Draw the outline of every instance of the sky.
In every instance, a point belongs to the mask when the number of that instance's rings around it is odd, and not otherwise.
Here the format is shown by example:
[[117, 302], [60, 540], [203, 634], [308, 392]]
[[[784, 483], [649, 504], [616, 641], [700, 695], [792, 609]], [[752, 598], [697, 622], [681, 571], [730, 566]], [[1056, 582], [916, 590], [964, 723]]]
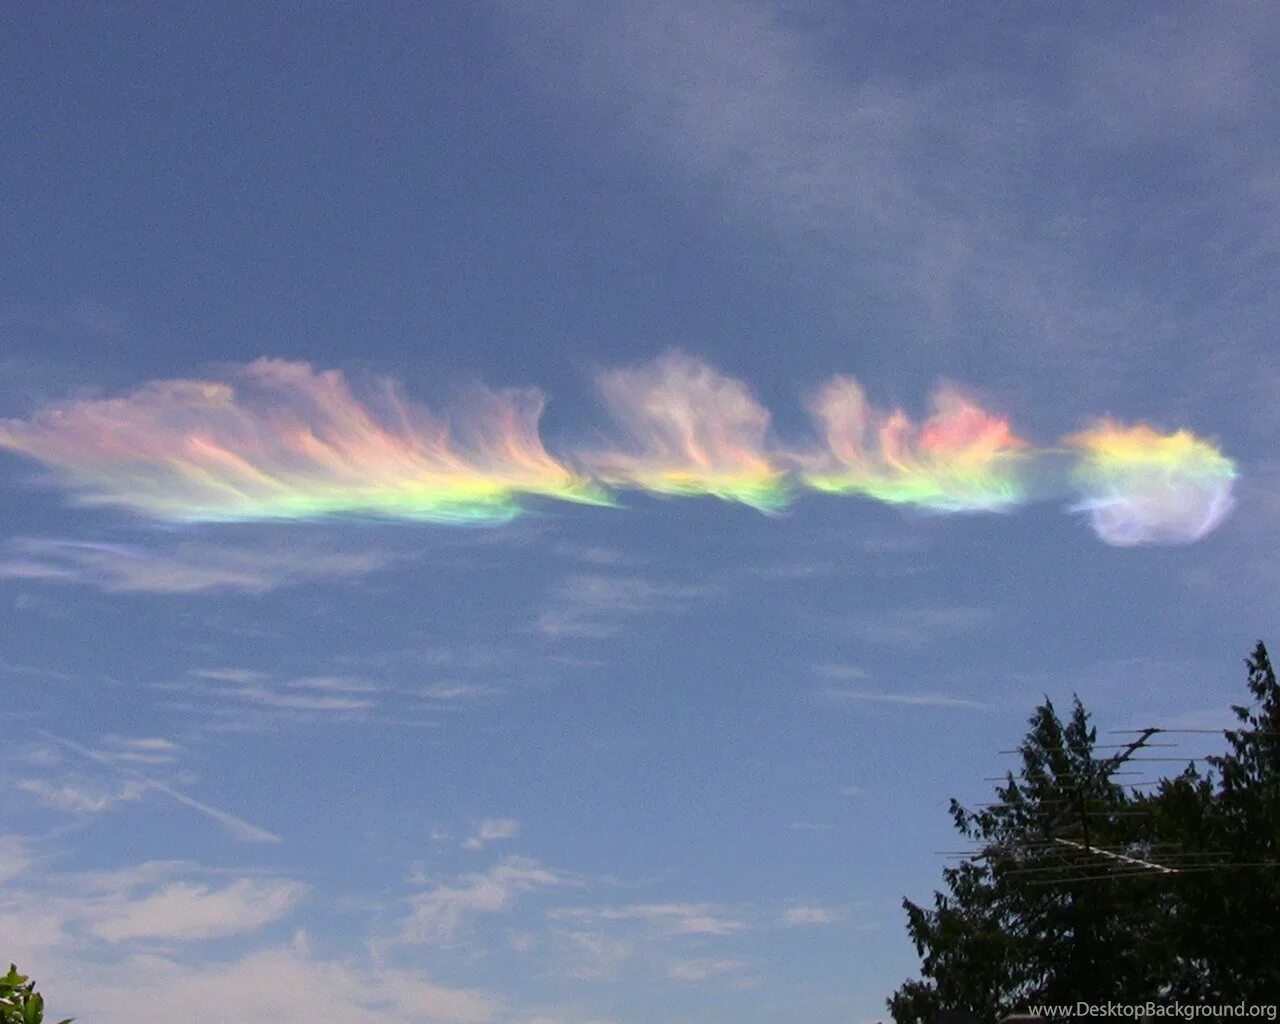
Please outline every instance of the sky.
[[[946, 803], [983, 801], [1038, 701], [1084, 699], [1100, 731], [1224, 725], [1244, 692], [1241, 660], [1280, 613], [1277, 296], [1280, 136], [1274, 114], [1280, 15], [1270, 3], [1032, 4], [480, 1], [472, 4], [9, 5], [0, 15], [0, 167], [0, 679], [7, 735], [0, 754], [0, 958], [36, 976], [54, 1012], [104, 1024], [224, 1024], [250, 1016], [283, 1024], [858, 1024], [885, 1018], [884, 999], [917, 968], [900, 900], [929, 901], [956, 839]], [[1191, 734], [1172, 753], [1196, 757], [1213, 737]]]

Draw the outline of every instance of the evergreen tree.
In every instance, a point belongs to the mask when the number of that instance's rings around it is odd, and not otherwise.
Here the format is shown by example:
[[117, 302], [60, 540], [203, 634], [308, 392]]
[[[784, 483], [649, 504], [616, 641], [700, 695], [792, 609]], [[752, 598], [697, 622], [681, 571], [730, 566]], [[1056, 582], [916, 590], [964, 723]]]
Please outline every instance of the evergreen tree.
[[958, 833], [979, 847], [974, 856], [943, 872], [948, 893], [935, 893], [932, 910], [904, 900], [909, 933], [922, 959], [923, 980], [906, 982], [888, 1002], [895, 1021], [931, 1023], [938, 1009], [964, 1010], [991, 1021], [1032, 1003], [1067, 1003], [1086, 998], [1140, 997], [1150, 985], [1136, 991], [1130, 982], [1144, 974], [1132, 964], [1137, 955], [1125, 945], [1142, 926], [1140, 905], [1115, 881], [1092, 879], [1072, 883], [1061, 865], [1078, 861], [1079, 846], [1110, 846], [1127, 840], [1118, 812], [1131, 808], [1132, 801], [1111, 777], [1119, 762], [1095, 758], [1096, 731], [1078, 698], [1065, 725], [1048, 699], [1036, 709], [1020, 749], [1022, 771], [1008, 774], [992, 806], [971, 812], [952, 800], [951, 813]]
[[951, 811], [957, 830], [978, 849], [943, 875], [947, 893], [936, 893], [930, 910], [904, 899], [909, 933], [921, 958], [921, 979], [905, 982], [887, 1002], [897, 1024], [931, 1024], [939, 1009], [964, 1010], [990, 1022], [1034, 1004], [1092, 1001], [1272, 1002], [1280, 988], [1280, 829], [1280, 685], [1262, 642], [1246, 662], [1251, 704], [1233, 708], [1240, 727], [1224, 733], [1229, 750], [1202, 772], [1193, 764], [1149, 793], [1131, 796], [1111, 778], [1126, 754], [1100, 760], [1095, 757], [1095, 732], [1078, 698], [1065, 725], [1048, 700], [1035, 710], [1020, 750], [1022, 770], [997, 789], [997, 802], [975, 813], [952, 801]]
[[1231, 752], [1210, 762], [1220, 776], [1217, 831], [1230, 858], [1239, 867], [1216, 874], [1226, 901], [1223, 905], [1223, 982], [1241, 998], [1272, 1001], [1280, 991], [1280, 902], [1280, 834], [1280, 686], [1264, 644], [1260, 641], [1247, 662], [1252, 705], [1232, 707], [1241, 727], [1226, 734]]
[[1178, 779], [1165, 782], [1147, 802], [1153, 811], [1154, 837], [1179, 853], [1182, 870], [1176, 878], [1165, 943], [1176, 972], [1171, 988], [1180, 999], [1272, 1001], [1280, 990], [1280, 963], [1273, 951], [1280, 948], [1280, 688], [1265, 645], [1259, 642], [1246, 664], [1251, 704], [1232, 708], [1241, 727], [1225, 732], [1229, 752], [1208, 759], [1212, 774], [1203, 777], [1191, 767]]

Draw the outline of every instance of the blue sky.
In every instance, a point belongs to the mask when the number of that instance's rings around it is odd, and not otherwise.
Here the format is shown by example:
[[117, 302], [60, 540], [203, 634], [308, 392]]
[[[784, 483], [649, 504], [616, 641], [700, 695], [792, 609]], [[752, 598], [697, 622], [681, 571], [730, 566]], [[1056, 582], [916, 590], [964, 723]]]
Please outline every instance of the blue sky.
[[33, 6], [1, 14], [5, 194], [0, 262], [0, 419], [20, 423], [176, 379], [234, 382], [262, 357], [395, 381], [433, 410], [478, 386], [538, 388], [549, 398], [540, 434], [553, 454], [607, 448], [615, 435], [598, 383], [614, 367], [649, 367], [673, 350], [744, 385], [787, 443], [809, 432], [804, 397], [833, 374], [856, 375], [873, 402], [923, 418], [934, 386], [953, 381], [1044, 446], [1103, 415], [1210, 438], [1237, 464], [1234, 513], [1196, 543], [1108, 545], [1061, 492], [999, 514], [949, 515], [807, 492], [774, 516], [735, 502], [626, 493], [617, 508], [533, 500], [514, 521], [478, 529], [374, 518], [174, 523], [117, 498], [85, 505], [85, 482], [50, 460], [0, 449], [0, 678], [10, 736], [0, 757], [0, 952], [40, 978], [56, 1012], [110, 1024], [228, 1023], [227, 992], [281, 1024], [756, 1024], [868, 1022], [915, 965], [898, 902], [929, 898], [949, 848], [948, 797], [980, 802], [1040, 697], [1083, 696], [1102, 729], [1221, 723], [1242, 692], [1240, 660], [1280, 611], [1275, 330], [1280, 148], [1273, 112], [1280, 19], [1272, 6], [635, 3]]

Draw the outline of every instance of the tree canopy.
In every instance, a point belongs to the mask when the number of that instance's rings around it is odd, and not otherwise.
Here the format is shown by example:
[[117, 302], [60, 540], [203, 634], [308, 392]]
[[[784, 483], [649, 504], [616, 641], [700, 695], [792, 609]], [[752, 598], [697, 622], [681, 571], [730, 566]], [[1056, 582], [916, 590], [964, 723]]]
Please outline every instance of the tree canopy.
[[[41, 994], [35, 990], [35, 985], [28, 977], [19, 973], [15, 965], [11, 964], [8, 973], [0, 978], [0, 1024], [43, 1024], [44, 1016], [44, 1000]], [[72, 1019], [63, 1019], [59, 1024], [72, 1024]]]
[[1250, 703], [1233, 708], [1240, 727], [1225, 732], [1227, 751], [1139, 793], [1117, 781], [1119, 768], [1160, 731], [1146, 730], [1102, 757], [1088, 712], [1077, 697], [1064, 721], [1049, 699], [1035, 709], [1018, 752], [1022, 767], [1008, 774], [988, 806], [970, 810], [952, 800], [954, 826], [972, 848], [958, 864], [943, 870], [944, 887], [927, 908], [904, 898], [908, 932], [921, 959], [920, 979], [905, 981], [887, 1001], [896, 1024], [931, 1024], [940, 1009], [962, 1010], [992, 1021], [1035, 1005], [1120, 1000], [1124, 1002], [1274, 999], [1280, 981], [1280, 850], [1280, 689], [1266, 649], [1260, 641], [1247, 663]]

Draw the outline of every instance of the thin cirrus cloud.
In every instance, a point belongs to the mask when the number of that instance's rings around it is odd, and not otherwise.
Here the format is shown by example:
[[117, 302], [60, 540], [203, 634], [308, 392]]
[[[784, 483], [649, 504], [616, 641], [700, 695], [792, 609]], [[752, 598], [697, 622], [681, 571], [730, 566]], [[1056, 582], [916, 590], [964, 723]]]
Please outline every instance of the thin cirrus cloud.
[[789, 908], [783, 912], [779, 920], [781, 925], [788, 928], [799, 927], [828, 925], [837, 923], [845, 917], [841, 911], [826, 906], [797, 906]]
[[852, 703], [875, 703], [915, 707], [979, 710], [990, 710], [993, 705], [975, 700], [934, 693], [877, 692], [852, 689], [828, 689], [822, 692], [823, 699], [831, 703], [843, 704]]
[[[233, 381], [160, 380], [120, 398], [66, 401], [41, 410], [28, 420], [0, 420], [0, 446], [42, 462], [83, 504], [116, 506], [165, 522], [368, 519], [483, 525], [509, 521], [530, 497], [612, 505], [614, 490], [632, 490], [669, 497], [707, 495], [777, 513], [800, 489], [869, 498], [941, 513], [1005, 511], [1029, 502], [1031, 476], [1051, 474], [1063, 450], [1074, 455], [1076, 466], [1048, 489], [1076, 496], [1072, 505], [1108, 545], [1190, 543], [1220, 525], [1231, 508], [1236, 465], [1209, 441], [1183, 429], [1173, 432], [1106, 419], [1054, 446], [1037, 447], [951, 384], [936, 390], [931, 414], [918, 426], [903, 410], [876, 410], [855, 379], [837, 375], [809, 400], [819, 439], [797, 449], [780, 446], [771, 437], [770, 416], [744, 383], [720, 373], [703, 361], [674, 351], [646, 365], [602, 373], [599, 390], [624, 437], [603, 449], [550, 454], [537, 429], [544, 398], [536, 391], [474, 392], [462, 405], [459, 431], [408, 399], [387, 379], [372, 382], [361, 395], [339, 371], [314, 371], [308, 364], [261, 359], [232, 373]], [[5, 576], [50, 579], [97, 573], [108, 589], [154, 589], [158, 573], [170, 590], [271, 587], [279, 575], [305, 571], [287, 564], [265, 571], [254, 561], [159, 564], [111, 546], [32, 541], [0, 568]], [[332, 566], [333, 574], [366, 571], [364, 563]]]
[[634, 922], [642, 924], [665, 936], [721, 936], [734, 934], [747, 928], [746, 922], [717, 905], [701, 903], [658, 903], [654, 904], [635, 904], [613, 907], [569, 908], [552, 912], [552, 917], [559, 920], [596, 923], [613, 922]]
[[498, 914], [509, 910], [522, 895], [565, 884], [565, 878], [530, 858], [512, 856], [504, 859], [486, 871], [467, 874], [451, 883], [443, 883], [409, 897], [410, 912], [403, 922], [401, 941], [411, 944], [450, 945], [460, 941], [474, 916]]
[[356, 579], [384, 567], [394, 559], [388, 553], [375, 551], [331, 551], [262, 546], [236, 546], [188, 540], [151, 549], [136, 545], [93, 543], [52, 538], [15, 538], [0, 548], [0, 578], [37, 582], [90, 585], [110, 593], [202, 594], [235, 591], [255, 594], [307, 582]]

